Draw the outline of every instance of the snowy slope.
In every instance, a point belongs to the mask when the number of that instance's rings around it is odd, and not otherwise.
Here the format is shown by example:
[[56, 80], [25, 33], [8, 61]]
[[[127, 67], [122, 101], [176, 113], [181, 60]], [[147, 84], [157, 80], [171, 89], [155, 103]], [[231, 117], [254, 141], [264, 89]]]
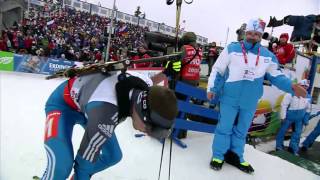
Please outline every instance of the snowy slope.
[[[44, 80], [44, 76], [39, 75], [8, 73], [0, 72], [0, 180], [12, 180], [31, 179], [33, 175], [41, 175], [46, 165], [46, 155], [42, 144], [43, 140], [45, 115], [44, 114], [44, 103], [51, 92], [62, 80], [52, 80], [48, 81]], [[315, 175], [308, 171], [280, 159], [257, 150], [250, 146], [246, 146], [245, 153], [246, 160], [252, 164], [256, 171], [253, 175], [248, 175], [226, 164], [221, 172], [216, 172], [210, 169], [208, 165], [211, 154], [211, 149], [212, 135], [199, 133], [189, 133], [188, 137], [185, 141], [188, 145], [188, 149], [183, 149], [173, 144], [173, 154], [171, 174], [171, 180], [193, 180], [197, 179], [202, 180], [234, 180], [238, 179], [259, 180], [278, 180], [282, 179], [299, 180], [303, 179], [314, 180], [319, 180], [320, 177]], [[156, 180], [158, 176], [161, 148], [162, 144], [148, 137], [137, 138], [133, 137], [136, 132], [132, 127], [130, 118], [116, 128], [116, 133], [123, 152], [123, 158], [121, 162], [115, 166], [96, 175], [91, 179], [130, 180]], [[168, 179], [168, 165], [169, 145], [167, 141], [165, 152], [162, 176], [162, 180]], [[74, 140], [75, 151], [79, 145], [83, 131], [80, 127], [76, 127], [74, 133], [73, 142]]]

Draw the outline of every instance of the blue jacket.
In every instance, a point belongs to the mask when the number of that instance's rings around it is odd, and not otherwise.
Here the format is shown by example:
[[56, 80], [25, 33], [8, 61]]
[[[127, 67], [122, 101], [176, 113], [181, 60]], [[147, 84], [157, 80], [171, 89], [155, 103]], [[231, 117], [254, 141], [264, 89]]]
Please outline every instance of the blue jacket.
[[[292, 85], [291, 81], [281, 72], [278, 66], [278, 62], [274, 54], [270, 52], [267, 48], [263, 47], [260, 43], [256, 43], [253, 47], [251, 43], [244, 41], [244, 46], [247, 53], [248, 63], [245, 63], [244, 57], [241, 46], [241, 42], [230, 43], [222, 52], [213, 67], [208, 82], [208, 86], [207, 90], [220, 95], [220, 102], [247, 109], [255, 109], [258, 101], [263, 94], [263, 85], [264, 77], [268, 79], [271, 83], [280, 89], [289, 93], [294, 94], [294, 93], [291, 87]], [[256, 65], [257, 56], [259, 47], [260, 49], [260, 53], [258, 65]], [[248, 68], [253, 77], [249, 78], [245, 75], [248, 70]]]
[[287, 17], [285, 24], [292, 26], [294, 26], [294, 29], [292, 33], [290, 41], [294, 41], [307, 40], [311, 39], [311, 35], [313, 27], [313, 23], [314, 23], [316, 19], [316, 15], [300, 16], [293, 16], [291, 15]]

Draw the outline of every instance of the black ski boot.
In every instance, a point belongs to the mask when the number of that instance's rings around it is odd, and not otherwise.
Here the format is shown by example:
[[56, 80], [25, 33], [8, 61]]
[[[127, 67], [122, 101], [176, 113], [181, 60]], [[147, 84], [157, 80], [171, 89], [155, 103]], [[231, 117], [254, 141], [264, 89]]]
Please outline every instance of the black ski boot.
[[177, 135], [178, 139], [183, 139], [187, 138], [187, 130], [179, 130], [178, 137]]
[[298, 156], [298, 153], [297, 152], [293, 152], [295, 151], [290, 147], [288, 147], [287, 150], [288, 152], [294, 155]]
[[224, 162], [224, 161], [216, 159], [212, 159], [210, 163], [210, 167], [214, 170], [218, 171], [221, 170], [222, 166]]
[[248, 163], [246, 162], [240, 163], [240, 160], [237, 154], [230, 150], [228, 150], [228, 151], [224, 156], [226, 164], [227, 163], [236, 167], [242, 171], [248, 173], [248, 174], [252, 174], [254, 171], [253, 167]]
[[304, 146], [303, 145], [300, 149], [301, 152], [305, 152], [308, 151], [308, 148]]
[[294, 152], [292, 148], [290, 147], [288, 147], [287, 150], [288, 152], [294, 154]]

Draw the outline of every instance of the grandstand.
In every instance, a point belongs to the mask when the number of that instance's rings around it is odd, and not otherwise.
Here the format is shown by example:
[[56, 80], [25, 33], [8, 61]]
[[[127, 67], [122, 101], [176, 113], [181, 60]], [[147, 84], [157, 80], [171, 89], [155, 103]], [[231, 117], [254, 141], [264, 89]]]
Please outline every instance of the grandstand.
[[[161, 23], [150, 20], [137, 17], [120, 11], [116, 11], [116, 20], [125, 22], [143, 27], [148, 27], [152, 31], [158, 31], [165, 34], [175, 36], [175, 28]], [[79, 11], [88, 12], [92, 14], [96, 14], [105, 17], [112, 17], [112, 9], [107, 8], [81, 1], [75, 0], [63, 0], [60, 6], [73, 8]], [[23, 7], [27, 8], [29, 2], [21, 0], [9, 0], [1, 2], [1, 10], [0, 21], [2, 17], [6, 17], [6, 13], [10, 13], [8, 12], [14, 10], [17, 15], [12, 18], [12, 15], [10, 18], [16, 21], [21, 20], [23, 12]], [[49, 4], [44, 1], [34, 0], [30, 0], [30, 6], [41, 6], [43, 7]], [[197, 42], [203, 45], [208, 43], [208, 38], [198, 35], [197, 36]], [[6, 22], [7, 27], [14, 22]], [[0, 31], [5, 27], [0, 24]], [[185, 31], [183, 31], [179, 33], [180, 37]]]
[[[29, 54], [54, 58], [58, 58], [76, 61], [89, 61], [102, 60], [105, 55], [109, 28], [110, 18], [112, 13], [111, 9], [106, 8], [84, 2], [71, 0], [57, 1], [45, 1], [31, 0], [27, 2], [23, 1], [6, 1], [0, 2], [3, 4], [0, 18], [3, 18], [3, 23], [1, 27], [3, 30], [0, 39], [0, 50], [5, 51], [13, 51], [20, 54]], [[134, 50], [144, 42], [144, 32], [156, 31], [166, 35], [175, 36], [175, 28], [156, 22], [117, 11], [116, 14], [116, 20], [113, 31], [109, 58], [112, 60], [117, 60], [126, 56], [126, 52]], [[208, 39], [198, 35], [197, 42], [203, 45], [207, 44]], [[181, 36], [185, 32], [179, 32]]]

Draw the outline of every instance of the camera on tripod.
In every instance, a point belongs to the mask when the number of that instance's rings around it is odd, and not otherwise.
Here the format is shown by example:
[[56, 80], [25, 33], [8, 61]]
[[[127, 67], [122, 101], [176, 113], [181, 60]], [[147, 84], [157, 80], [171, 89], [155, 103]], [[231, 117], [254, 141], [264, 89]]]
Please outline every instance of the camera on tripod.
[[269, 41], [268, 48], [271, 52], [272, 51], [272, 47], [274, 43], [278, 45], [279, 44], [279, 40], [278, 38], [273, 36], [267, 32], [264, 32], [262, 36], [262, 39], [264, 39], [268, 41]]
[[279, 41], [279, 39], [278, 38], [273, 36], [267, 32], [264, 32], [262, 36], [262, 38], [272, 43], [278, 43]]
[[[146, 45], [147, 45], [148, 49], [161, 52], [165, 55], [167, 54], [171, 54], [175, 51], [176, 43], [176, 38], [172, 36], [163, 34], [159, 32], [145, 32], [144, 36]], [[184, 43], [179, 40], [181, 39], [178, 39], [179, 44], [178, 45], [179, 49], [183, 44]]]

